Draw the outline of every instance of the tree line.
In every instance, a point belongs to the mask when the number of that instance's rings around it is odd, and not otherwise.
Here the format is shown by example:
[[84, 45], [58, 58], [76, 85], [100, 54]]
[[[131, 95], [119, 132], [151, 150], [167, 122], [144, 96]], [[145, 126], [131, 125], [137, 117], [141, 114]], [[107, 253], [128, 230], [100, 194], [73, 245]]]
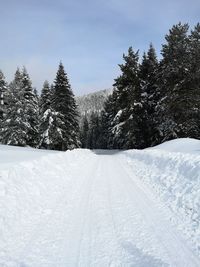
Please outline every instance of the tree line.
[[95, 149], [99, 148], [108, 149], [126, 149], [135, 148], [140, 149], [156, 145], [168, 140], [184, 137], [200, 139], [200, 26], [199, 22], [191, 31], [188, 24], [178, 23], [171, 28], [166, 36], [161, 52], [162, 57], [159, 61], [154, 48], [151, 43], [148, 51], [144, 53], [142, 59], [139, 58], [139, 51], [134, 51], [132, 47], [128, 48], [128, 53], [123, 55], [123, 63], [119, 65], [121, 73], [114, 81], [113, 92], [108, 98], [101, 113], [93, 113], [89, 118], [85, 116], [80, 128], [76, 102], [66, 73], [62, 64], [60, 63], [53, 86], [45, 81], [40, 97], [32, 86], [30, 78], [25, 68], [16, 71], [14, 79], [8, 86], [2, 72], [0, 72], [0, 142], [6, 144], [50, 149], [65, 150], [79, 147]]
[[66, 73], [61, 62], [53, 85], [50, 86], [46, 80], [41, 92], [41, 96], [38, 96], [36, 89], [33, 88], [30, 78], [25, 68], [22, 70], [17, 69], [14, 79], [9, 85], [6, 84], [4, 76], [2, 72], [0, 72], [1, 111], [0, 126], [0, 143], [19, 146], [29, 146], [39, 148], [58, 150], [65, 150], [80, 147], [78, 112], [74, 96]]
[[123, 55], [124, 63], [119, 65], [121, 71], [121, 75], [115, 79], [114, 88], [113, 93], [109, 96], [101, 113], [93, 113], [89, 119], [85, 116], [81, 130], [81, 134], [82, 146], [88, 148], [123, 149], [135, 148], [140, 149], [159, 144], [165, 141], [177, 138], [189, 137], [193, 138], [200, 139], [200, 24], [198, 23], [193, 29], [189, 31], [189, 25], [178, 23], [171, 28], [165, 38], [165, 44], [163, 44], [161, 52], [162, 58], [158, 60], [155, 49], [151, 43], [148, 52], [144, 53], [141, 62], [139, 59], [139, 51], [134, 51], [130, 46], [127, 55]]

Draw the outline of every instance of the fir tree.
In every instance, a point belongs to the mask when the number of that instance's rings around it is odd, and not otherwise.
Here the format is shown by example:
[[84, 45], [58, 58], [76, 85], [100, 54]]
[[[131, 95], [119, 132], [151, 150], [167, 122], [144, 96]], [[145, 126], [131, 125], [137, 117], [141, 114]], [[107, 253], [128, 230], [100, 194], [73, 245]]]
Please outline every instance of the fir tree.
[[86, 114], [83, 119], [81, 130], [81, 135], [80, 133], [81, 139], [81, 144], [82, 148], [90, 148], [88, 147], [89, 145], [89, 125], [88, 120]]
[[27, 145], [29, 145], [33, 147], [37, 146], [38, 142], [38, 135], [39, 115], [39, 105], [37, 96], [32, 86], [31, 81], [27, 72], [25, 68], [23, 68], [21, 82], [22, 80], [23, 98], [23, 104], [25, 116], [25, 120], [27, 127]]
[[187, 94], [185, 98], [184, 104], [187, 109], [187, 111], [184, 115], [185, 129], [186, 130], [185, 134], [189, 137], [197, 138], [200, 139], [200, 24], [198, 23], [191, 32], [189, 36], [189, 56], [187, 64], [187, 65], [184, 67], [189, 69], [187, 77], [188, 87]]
[[39, 104], [40, 102], [40, 108], [39, 112], [40, 114], [39, 133], [39, 143], [38, 147], [43, 148], [49, 148], [50, 141], [49, 138], [49, 130], [51, 126], [51, 122], [53, 117], [53, 112], [51, 106], [52, 92], [50, 89], [48, 81], [45, 81], [43, 86], [41, 94]]
[[0, 69], [0, 120], [4, 119], [3, 118], [3, 114], [5, 113], [5, 97], [7, 89], [7, 84], [6, 84], [4, 75], [2, 71]]
[[9, 98], [6, 115], [5, 116], [3, 122], [3, 127], [1, 132], [2, 140], [1, 140], [3, 144], [7, 144], [21, 146], [25, 146], [27, 143], [27, 126], [26, 115], [24, 111], [24, 99], [22, 83], [22, 77], [21, 73], [19, 69], [17, 69], [14, 80], [11, 83], [9, 87]]
[[44, 148], [56, 150], [62, 150], [60, 144], [64, 139], [66, 135], [65, 134], [67, 130], [65, 123], [65, 119], [64, 115], [56, 111], [51, 107], [44, 112], [41, 124], [42, 124], [43, 130], [40, 141], [39, 146], [42, 148]]
[[144, 141], [144, 146], [146, 147], [151, 146], [152, 143], [155, 142], [155, 138], [157, 122], [156, 123], [155, 116], [157, 103], [160, 97], [160, 94], [158, 86], [158, 67], [159, 65], [157, 59], [155, 50], [152, 44], [151, 43], [149, 49], [147, 53], [148, 54], [144, 53], [142, 62], [140, 66], [140, 72], [142, 96], [142, 102], [143, 108], [141, 114], [141, 115], [143, 122], [142, 133]]
[[162, 54], [163, 58], [160, 65], [159, 80], [161, 91], [162, 98], [160, 100], [158, 107], [158, 117], [160, 121], [159, 129], [160, 137], [160, 142], [180, 137], [186, 137], [185, 129], [184, 114], [188, 108], [185, 105], [188, 94], [190, 89], [187, 84], [188, 68], [186, 67], [188, 64], [188, 37], [187, 35], [189, 26], [186, 24], [182, 24], [180, 23], [174, 26], [173, 26], [169, 33], [165, 38], [166, 40], [166, 44], [164, 44], [162, 50]]
[[77, 108], [75, 100], [67, 75], [64, 70], [62, 63], [60, 63], [54, 85], [54, 92], [52, 100], [52, 106], [55, 113], [54, 113], [57, 117], [53, 116], [55, 120], [52, 121], [52, 131], [48, 132], [51, 134], [50, 138], [52, 141], [52, 145], [53, 149], [63, 150], [72, 149], [80, 146], [79, 134], [79, 130], [78, 115]]
[[48, 109], [49, 109], [51, 103], [52, 95], [48, 81], [45, 81], [43, 85], [43, 87], [41, 93], [39, 104], [40, 110], [40, 114], [42, 114]]
[[113, 131], [114, 125], [114, 120], [115, 116], [117, 113], [117, 103], [116, 99], [117, 97], [117, 93], [118, 92], [114, 91], [113, 92], [107, 99], [104, 105], [104, 108], [101, 114], [102, 135], [101, 142], [101, 147], [105, 149], [109, 149], [116, 148], [117, 146], [117, 144], [115, 144], [114, 134], [115, 132]]
[[117, 111], [113, 121], [114, 126], [112, 130], [114, 134], [114, 143], [116, 144], [116, 148], [121, 148], [125, 149], [130, 148], [139, 148], [143, 142], [141, 139], [141, 134], [140, 129], [141, 125], [140, 111], [142, 106], [141, 99], [141, 93], [139, 73], [139, 68], [138, 59], [139, 61], [138, 51], [134, 52], [130, 46], [127, 56], [123, 55], [125, 63], [120, 65], [119, 65], [122, 73], [115, 81], [115, 87]]
[[91, 115], [89, 124], [88, 139], [88, 147], [91, 149], [99, 149], [100, 147], [101, 130], [99, 116], [97, 112], [93, 112]]

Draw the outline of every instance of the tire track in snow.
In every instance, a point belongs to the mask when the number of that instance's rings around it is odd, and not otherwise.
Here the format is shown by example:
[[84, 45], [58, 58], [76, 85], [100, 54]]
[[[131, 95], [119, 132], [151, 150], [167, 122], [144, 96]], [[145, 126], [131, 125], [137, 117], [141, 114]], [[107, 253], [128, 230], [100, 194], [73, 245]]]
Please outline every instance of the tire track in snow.
[[94, 156], [92, 168], [87, 168], [87, 162], [84, 163], [81, 175], [80, 174], [80, 169], [76, 168], [75, 176], [70, 179], [72, 183], [71, 192], [69, 192], [69, 188], [64, 188], [64, 191], [54, 207], [54, 211], [43, 221], [37, 226], [38, 232], [30, 241], [22, 255], [23, 262], [23, 266], [30, 267], [51, 267], [49, 266], [55, 267], [55, 261], [57, 266], [61, 267], [72, 266], [77, 266], [77, 260], [79, 248], [82, 224], [85, 210], [87, 206], [87, 197], [89, 194], [92, 177], [92, 174], [96, 168], [96, 159]]
[[[130, 197], [127, 193], [127, 189], [123, 180], [120, 179], [124, 177], [124, 175], [121, 170], [121, 164], [115, 160], [111, 159], [110, 162], [106, 161], [108, 166], [107, 167], [107, 174], [109, 178], [109, 188], [110, 186], [109, 201], [110, 211], [112, 219], [119, 245], [121, 249], [124, 253], [123, 266], [143, 266], [154, 267], [169, 266], [157, 258], [153, 257], [141, 250], [141, 236], [142, 238], [142, 246], [144, 243], [145, 237], [147, 243], [149, 236], [143, 237], [144, 233], [143, 234], [144, 229], [142, 228], [143, 224], [142, 220], [144, 219], [137, 207], [135, 207], [135, 202], [130, 201]], [[113, 162], [115, 166], [115, 173], [113, 173]], [[150, 242], [152, 241], [150, 238]]]
[[[96, 173], [98, 173], [99, 169], [99, 164], [97, 161], [97, 167], [95, 164], [95, 169], [94, 167], [93, 172], [90, 173], [88, 181], [88, 187], [86, 187], [87, 191], [86, 192], [86, 200], [84, 204], [84, 212], [81, 225], [81, 231], [80, 235], [78, 248], [76, 262], [75, 266], [81, 266], [81, 247], [83, 243], [83, 239], [85, 234], [84, 231], [86, 227], [86, 223], [89, 221], [90, 224], [91, 222], [91, 208], [90, 210], [91, 204], [91, 195], [94, 189], [95, 179], [96, 181], [97, 177]], [[90, 247], [91, 241], [91, 233], [89, 233], [88, 237], [89, 241], [87, 245], [88, 255], [87, 261], [89, 260], [89, 258], [91, 250], [91, 245]], [[89, 266], [88, 264], [87, 266]]]
[[[64, 237], [65, 241], [62, 245], [63, 254], [64, 256], [59, 264], [59, 267], [64, 267], [68, 266], [71, 267], [75, 267], [79, 266], [80, 254], [80, 248], [83, 236], [83, 232], [85, 220], [89, 199], [94, 178], [93, 174], [97, 167], [98, 163], [96, 159], [93, 163], [92, 168], [87, 168], [87, 162], [84, 167], [84, 173], [86, 169], [85, 181], [81, 188], [80, 192], [74, 193], [74, 199], [70, 202], [74, 204], [74, 206], [71, 214], [68, 214], [65, 224], [69, 226], [64, 232]], [[79, 194], [79, 200], [77, 200], [77, 193]]]
[[87, 218], [85, 226], [83, 240], [81, 248], [81, 257], [80, 266], [112, 266], [116, 267], [125, 266], [125, 262], [127, 262], [127, 255], [129, 259], [130, 258], [125, 251], [121, 246], [119, 242], [113, 222], [112, 215], [110, 211], [109, 198], [109, 189], [108, 184], [110, 176], [104, 175], [108, 172], [105, 166], [105, 162], [100, 159], [99, 161], [99, 165], [96, 171], [95, 176], [94, 182], [88, 208]]
[[184, 241], [170, 225], [170, 223], [162, 206], [154, 200], [139, 180], [129, 169], [125, 160], [117, 155], [94, 155], [90, 162], [82, 161], [80, 170], [74, 170], [79, 165], [77, 164], [72, 167], [71, 191], [68, 190], [67, 184], [55, 205], [52, 213], [46, 216], [46, 220], [42, 220], [40, 224], [29, 241], [23, 254], [23, 262], [16, 266], [25, 267], [102, 267], [142, 266], [155, 267], [167, 266], [178, 267], [199, 267], [200, 260], [195, 257], [193, 253]]

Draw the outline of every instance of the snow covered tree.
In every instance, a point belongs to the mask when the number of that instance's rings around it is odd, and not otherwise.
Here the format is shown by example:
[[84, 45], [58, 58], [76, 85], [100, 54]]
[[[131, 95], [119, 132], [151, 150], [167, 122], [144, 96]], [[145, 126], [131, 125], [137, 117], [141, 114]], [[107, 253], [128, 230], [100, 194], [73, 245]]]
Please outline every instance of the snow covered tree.
[[38, 125], [38, 105], [37, 98], [33, 91], [30, 79], [25, 69], [25, 67], [21, 73], [19, 69], [16, 71], [14, 80], [10, 84], [8, 92], [9, 92], [8, 106], [7, 111], [5, 117], [3, 121], [2, 138], [2, 142], [5, 144], [9, 144], [23, 146], [28, 145], [32, 146], [36, 146], [38, 141], [38, 133], [37, 129]]
[[128, 55], [123, 55], [125, 63], [120, 65], [119, 65], [122, 73], [116, 80], [115, 78], [114, 90], [116, 94], [116, 100], [117, 112], [115, 115], [113, 122], [113, 127], [112, 131], [114, 134], [114, 143], [116, 144], [116, 148], [121, 148], [125, 149], [132, 148], [138, 148], [142, 146], [143, 141], [141, 135], [141, 125], [140, 111], [142, 107], [141, 98], [141, 91], [139, 73], [139, 66], [138, 59], [139, 61], [138, 51], [134, 52], [131, 46], [128, 51]]
[[39, 107], [38, 98], [34, 91], [33, 87], [32, 86], [31, 81], [27, 72], [25, 68], [23, 68], [21, 78], [23, 94], [23, 104], [25, 116], [25, 120], [27, 128], [27, 145], [29, 145], [33, 147], [37, 146], [38, 142], [38, 135], [39, 115]]
[[143, 122], [143, 126], [142, 133], [144, 139], [145, 147], [147, 147], [151, 146], [154, 141], [155, 143], [155, 135], [157, 123], [155, 119], [155, 111], [160, 95], [159, 89], [158, 86], [158, 66], [159, 66], [155, 50], [152, 44], [151, 43], [149, 49], [147, 53], [148, 54], [144, 53], [142, 62], [140, 66], [141, 89], [142, 93], [142, 101], [143, 109], [141, 110], [141, 114]]
[[200, 24], [198, 23], [191, 32], [189, 36], [189, 56], [187, 64], [187, 65], [184, 67], [189, 69], [187, 77], [188, 86], [184, 101], [185, 108], [184, 119], [185, 134], [189, 137], [197, 138], [200, 139]]
[[41, 148], [49, 148], [49, 142], [50, 144], [49, 137], [49, 130], [51, 126], [51, 122], [53, 117], [53, 113], [51, 105], [52, 95], [52, 91], [50, 88], [48, 81], [45, 81], [42, 89], [39, 104], [39, 114], [40, 118], [39, 127], [39, 143], [38, 147]]
[[3, 119], [3, 115], [5, 112], [5, 96], [7, 89], [7, 84], [6, 84], [4, 75], [2, 71], [0, 69], [0, 120]]
[[188, 108], [186, 104], [190, 89], [187, 81], [189, 72], [188, 67], [188, 58], [189, 54], [188, 45], [188, 24], [183, 24], [179, 23], [179, 24], [173, 26], [169, 33], [165, 38], [167, 43], [163, 45], [162, 52], [163, 59], [162, 59], [160, 64], [159, 79], [160, 80], [159, 85], [161, 89], [161, 93], [162, 97], [159, 102], [157, 112], [160, 122], [160, 124], [158, 128], [160, 137], [160, 142], [180, 137], [184, 137], [187, 136], [185, 129], [185, 113], [187, 112]]
[[52, 95], [48, 81], [45, 81], [43, 85], [43, 88], [42, 89], [39, 103], [40, 111], [41, 114], [45, 112], [48, 108], [49, 109], [51, 103]]
[[79, 134], [79, 130], [78, 115], [77, 108], [74, 96], [66, 73], [62, 64], [60, 63], [57, 74], [54, 84], [54, 93], [52, 99], [52, 107], [54, 111], [54, 115], [53, 117], [51, 131], [49, 131], [49, 135], [51, 142], [51, 148], [55, 149], [62, 150], [72, 149], [80, 146]]
[[14, 80], [13, 80], [9, 86], [9, 98], [6, 115], [5, 116], [3, 120], [3, 127], [1, 131], [2, 140], [1, 140], [3, 144], [7, 144], [21, 146], [25, 146], [27, 143], [27, 122], [25, 117], [24, 106], [24, 99], [22, 83], [22, 77], [21, 73], [19, 69], [17, 69]]
[[105, 102], [103, 111], [101, 113], [101, 136], [101, 148], [106, 149], [111, 149], [117, 147], [117, 144], [115, 144], [113, 126], [114, 128], [114, 119], [118, 109], [117, 110], [116, 101], [117, 95], [116, 91], [112, 91], [114, 92], [109, 96]]
[[42, 141], [40, 144], [40, 147], [56, 150], [65, 150], [63, 142], [65, 141], [67, 129], [65, 122], [65, 116], [59, 112], [57, 112], [52, 108], [51, 107], [45, 111], [43, 115], [44, 125], [44, 127], [46, 122], [46, 131], [43, 132]]

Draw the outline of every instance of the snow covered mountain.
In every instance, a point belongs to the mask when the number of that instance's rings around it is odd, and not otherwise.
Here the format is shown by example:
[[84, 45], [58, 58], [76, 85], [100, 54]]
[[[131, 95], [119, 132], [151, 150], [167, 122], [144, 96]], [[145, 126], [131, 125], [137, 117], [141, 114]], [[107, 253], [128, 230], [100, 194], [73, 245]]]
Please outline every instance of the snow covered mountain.
[[0, 208], [1, 212], [0, 221], [0, 267], [73, 267], [77, 266], [90, 267], [110, 266], [177, 267], [200, 267], [200, 226], [199, 222], [200, 214], [200, 185], [199, 181], [200, 167], [200, 140], [185, 138], [167, 142], [159, 146], [143, 150], [113, 151], [93, 151], [81, 149], [64, 152], [54, 152], [0, 145]]
[[78, 106], [80, 115], [83, 116], [85, 115], [90, 116], [92, 112], [101, 112], [102, 108], [103, 110], [104, 103], [108, 96], [112, 93], [112, 89], [107, 89], [99, 91], [82, 96], [76, 97], [76, 101]]

